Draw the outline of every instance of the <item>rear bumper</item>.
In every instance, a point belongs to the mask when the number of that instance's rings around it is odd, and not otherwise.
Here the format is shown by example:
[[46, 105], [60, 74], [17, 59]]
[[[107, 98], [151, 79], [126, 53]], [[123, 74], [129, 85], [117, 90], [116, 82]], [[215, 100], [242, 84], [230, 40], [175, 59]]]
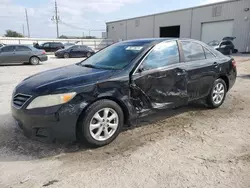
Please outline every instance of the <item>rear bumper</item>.
[[62, 106], [58, 106], [39, 109], [25, 110], [27, 109], [18, 109], [13, 106], [11, 108], [13, 118], [15, 119], [18, 125], [23, 131], [26, 136], [39, 141], [45, 142], [64, 141], [76, 141], [76, 126], [79, 115], [78, 106], [73, 107], [69, 105], [64, 105]]
[[41, 62], [42, 61], [47, 61], [48, 60], [48, 56], [46, 55], [42, 55], [38, 56]]

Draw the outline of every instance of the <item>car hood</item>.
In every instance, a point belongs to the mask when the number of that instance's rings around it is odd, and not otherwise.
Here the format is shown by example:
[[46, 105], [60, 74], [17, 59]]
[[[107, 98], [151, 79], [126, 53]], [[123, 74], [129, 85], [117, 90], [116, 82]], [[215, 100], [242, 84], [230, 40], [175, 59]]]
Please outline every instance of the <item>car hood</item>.
[[29, 77], [24, 80], [15, 88], [15, 93], [32, 94], [30, 95], [37, 94], [42, 95], [42, 94], [62, 92], [68, 91], [80, 86], [89, 85], [87, 84], [95, 83], [101, 80], [107, 79], [113, 75], [114, 70], [110, 70], [98, 69], [84, 67], [77, 65], [71, 65], [39, 73]]

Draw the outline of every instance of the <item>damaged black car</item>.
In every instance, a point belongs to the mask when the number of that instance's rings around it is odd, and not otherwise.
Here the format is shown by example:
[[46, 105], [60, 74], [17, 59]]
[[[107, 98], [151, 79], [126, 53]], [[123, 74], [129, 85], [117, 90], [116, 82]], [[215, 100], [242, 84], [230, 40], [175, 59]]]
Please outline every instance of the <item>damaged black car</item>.
[[233, 58], [225, 56], [203, 43], [195, 40], [187, 39], [161, 38], [159, 39], [144, 39], [119, 42], [109, 46], [83, 61], [76, 64], [46, 71], [27, 78], [20, 83], [14, 90], [11, 103], [13, 117], [26, 135], [37, 140], [50, 141], [61, 140], [74, 141], [78, 139], [86, 143], [96, 146], [102, 146], [110, 143], [116, 138], [125, 124], [130, 124], [131, 120], [161, 109], [169, 109], [188, 104], [190, 102], [204, 98], [210, 108], [217, 108], [223, 104], [227, 93], [234, 84], [236, 79], [236, 63]]

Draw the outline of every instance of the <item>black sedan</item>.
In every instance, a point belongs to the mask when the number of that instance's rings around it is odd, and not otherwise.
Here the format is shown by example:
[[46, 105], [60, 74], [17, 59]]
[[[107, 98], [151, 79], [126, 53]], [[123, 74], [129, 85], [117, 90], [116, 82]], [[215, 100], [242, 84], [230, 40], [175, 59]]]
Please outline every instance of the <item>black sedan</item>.
[[227, 93], [235, 83], [237, 73], [235, 60], [222, 54], [203, 43], [195, 40], [181, 39], [145, 39], [126, 41], [114, 44], [102, 50], [81, 62], [72, 65], [43, 72], [32, 76], [22, 81], [15, 89], [12, 96], [12, 114], [25, 134], [35, 139], [48, 141], [61, 140], [74, 140], [79, 139], [84, 142], [96, 146], [102, 146], [110, 143], [116, 138], [125, 124], [130, 125], [131, 120], [162, 109], [168, 109], [187, 104], [192, 101], [204, 98], [209, 108], [217, 108], [223, 104]]
[[83, 45], [73, 45], [75, 46], [71, 46], [64, 48], [66, 49], [61, 49], [56, 51], [55, 54], [56, 57], [60, 58], [64, 57], [62, 58], [80, 57], [89, 57], [95, 53], [94, 50], [93, 51], [90, 47]]

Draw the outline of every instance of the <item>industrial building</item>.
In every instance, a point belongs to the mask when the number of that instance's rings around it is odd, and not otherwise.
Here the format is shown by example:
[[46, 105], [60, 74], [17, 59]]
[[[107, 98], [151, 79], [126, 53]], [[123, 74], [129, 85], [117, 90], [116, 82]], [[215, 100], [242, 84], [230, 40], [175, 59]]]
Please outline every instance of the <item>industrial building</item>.
[[139, 38], [166, 37], [176, 37], [197, 39], [207, 43], [214, 40], [220, 41], [223, 37], [232, 36], [237, 37], [234, 41], [235, 47], [241, 52], [246, 52], [250, 51], [250, 0], [232, 0], [228, 1], [189, 8], [173, 11], [127, 19], [109, 22], [106, 23], [107, 27], [107, 38], [115, 40], [115, 41]]

